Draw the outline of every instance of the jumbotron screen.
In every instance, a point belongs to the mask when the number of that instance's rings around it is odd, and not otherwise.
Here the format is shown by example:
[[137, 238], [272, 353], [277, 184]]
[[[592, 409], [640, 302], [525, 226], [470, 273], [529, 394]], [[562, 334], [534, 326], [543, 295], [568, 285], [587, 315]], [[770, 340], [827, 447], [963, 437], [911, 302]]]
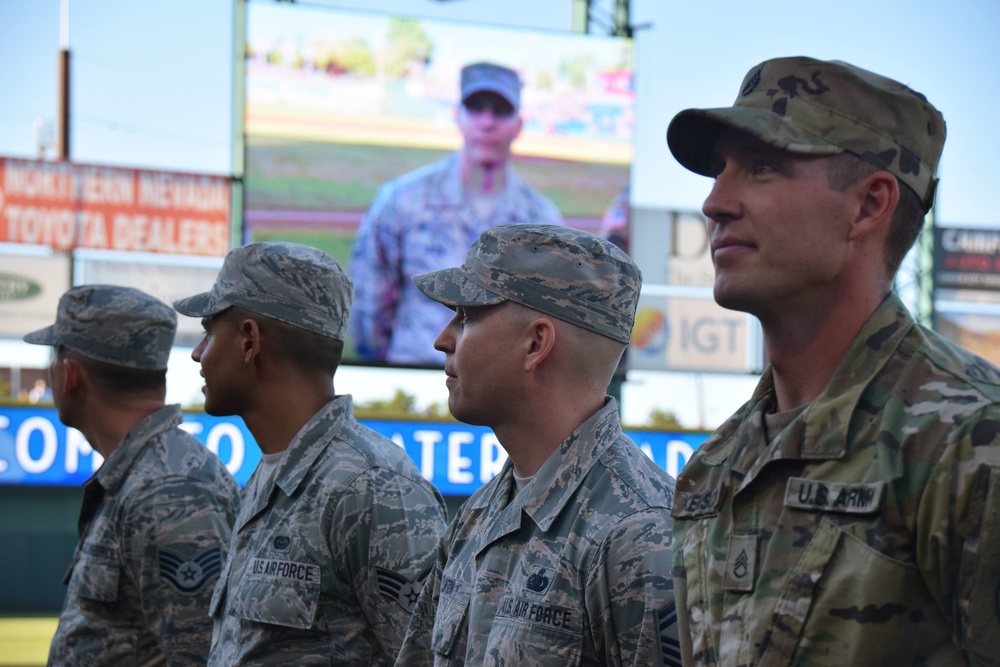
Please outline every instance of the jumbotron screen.
[[[512, 147], [512, 165], [520, 179], [552, 201], [568, 225], [599, 233], [604, 215], [629, 184], [635, 114], [633, 43], [623, 38], [510, 28], [279, 3], [248, 3], [247, 12], [244, 139], [245, 159], [243, 242], [270, 240], [296, 241], [320, 248], [334, 257], [349, 272], [357, 230], [383, 184], [411, 171], [443, 159], [461, 147], [463, 139], [456, 122], [462, 66], [489, 61], [515, 70], [522, 81], [520, 113], [524, 124]], [[345, 363], [427, 366], [360, 357], [350, 336], [345, 345]]]

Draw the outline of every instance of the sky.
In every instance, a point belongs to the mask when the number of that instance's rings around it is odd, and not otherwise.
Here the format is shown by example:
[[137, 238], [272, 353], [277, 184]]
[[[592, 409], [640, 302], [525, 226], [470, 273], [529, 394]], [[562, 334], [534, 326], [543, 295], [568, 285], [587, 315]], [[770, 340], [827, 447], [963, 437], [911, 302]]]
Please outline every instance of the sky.
[[[794, 55], [843, 60], [901, 81], [926, 95], [943, 113], [949, 130], [941, 166], [936, 216], [941, 225], [1000, 227], [994, 193], [1000, 172], [1000, 124], [994, 116], [1000, 105], [1000, 3], [995, 0], [839, 0], [833, 3], [808, 0], [632, 0], [637, 59], [636, 83], [638, 111], [632, 179], [632, 205], [641, 207], [698, 210], [710, 186], [709, 180], [685, 171], [671, 157], [663, 139], [670, 118], [685, 107], [730, 106], [746, 71], [767, 58]], [[233, 0], [68, 0], [72, 82], [71, 158], [78, 162], [219, 174], [232, 173]], [[37, 157], [36, 118], [53, 122], [56, 118], [60, 0], [0, 0], [0, 156]], [[713, 428], [750, 395], [756, 377], [681, 373], [633, 373], [623, 392], [624, 421], [640, 424], [653, 406], [675, 412], [686, 426]], [[563, 31], [571, 29], [571, 0], [319, 0], [307, 4]], [[447, 398], [441, 373], [388, 379], [384, 371], [344, 368], [337, 376], [338, 390], [351, 392], [362, 401], [396, 383], [426, 403]], [[192, 389], [185, 380], [197, 370], [180, 350], [168, 376], [174, 401], [189, 402]], [[19, 355], [22, 365], [47, 364], [36, 347], [0, 344], [0, 355]]]

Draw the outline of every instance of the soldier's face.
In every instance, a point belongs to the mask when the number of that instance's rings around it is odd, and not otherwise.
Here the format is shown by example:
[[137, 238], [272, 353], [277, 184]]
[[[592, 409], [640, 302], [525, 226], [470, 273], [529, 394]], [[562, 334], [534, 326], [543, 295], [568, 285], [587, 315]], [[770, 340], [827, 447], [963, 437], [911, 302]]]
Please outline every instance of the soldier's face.
[[851, 222], [856, 216], [856, 199], [849, 190], [841, 193], [829, 187], [828, 158], [796, 155], [767, 145], [747, 135], [733, 131], [725, 131], [717, 142], [715, 183], [703, 206], [715, 269], [714, 293], [717, 302], [724, 307], [752, 313], [763, 319], [770, 314], [819, 303], [841, 292], [855, 260], [849, 239]]
[[434, 348], [445, 353], [446, 384], [449, 391], [449, 408], [454, 416], [465, 423], [490, 426], [495, 429], [510, 420], [519, 391], [518, 380], [519, 339], [523, 328], [511, 311], [516, 305], [506, 302], [498, 305], [458, 308], [455, 315], [435, 341]]
[[471, 95], [458, 109], [458, 124], [464, 139], [464, 150], [468, 159], [474, 163], [486, 167], [500, 166], [508, 160], [512, 143], [521, 131], [522, 121], [515, 109], [502, 97], [493, 93], [484, 91]]
[[243, 397], [246, 390], [246, 382], [242, 380], [242, 365], [241, 339], [238, 328], [239, 320], [232, 309], [213, 316], [207, 317], [202, 320], [204, 331], [202, 338], [192, 353], [192, 358], [201, 365], [201, 374], [205, 381], [202, 390], [205, 396], [205, 410], [209, 415], [221, 416], [239, 414], [244, 404]]

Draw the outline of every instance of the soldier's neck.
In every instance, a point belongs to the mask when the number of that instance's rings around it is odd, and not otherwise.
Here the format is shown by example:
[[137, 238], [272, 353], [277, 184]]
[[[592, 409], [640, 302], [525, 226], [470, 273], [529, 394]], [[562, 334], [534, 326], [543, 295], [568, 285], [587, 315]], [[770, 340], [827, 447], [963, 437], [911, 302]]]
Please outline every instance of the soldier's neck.
[[505, 163], [500, 162], [487, 164], [467, 162], [463, 165], [462, 181], [464, 190], [472, 196], [494, 196], [502, 192], [506, 184], [507, 172]]

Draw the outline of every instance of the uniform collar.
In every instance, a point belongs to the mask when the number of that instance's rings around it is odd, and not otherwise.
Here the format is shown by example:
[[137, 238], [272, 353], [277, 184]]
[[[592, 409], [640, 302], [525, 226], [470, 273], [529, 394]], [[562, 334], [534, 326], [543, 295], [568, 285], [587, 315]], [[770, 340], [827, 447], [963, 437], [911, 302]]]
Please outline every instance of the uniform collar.
[[[273, 480], [273, 484], [281, 489], [287, 496], [291, 496], [303, 481], [317, 459], [353, 415], [352, 396], [342, 394], [326, 404], [303, 425], [290, 442], [284, 457], [275, 470]], [[253, 505], [245, 515], [244, 523], [261, 511], [270, 503], [271, 487], [267, 486], [254, 496]]]
[[353, 414], [353, 404], [351, 395], [342, 395], [335, 398], [324, 406], [300, 429], [287, 448], [286, 455], [275, 471], [275, 483], [288, 495], [292, 495], [301, 483], [317, 459], [344, 426], [347, 421]]
[[96, 479], [108, 494], [115, 494], [123, 483], [129, 471], [147, 443], [158, 435], [181, 424], [182, 418], [180, 406], [175, 404], [165, 406], [148, 415], [132, 427], [121, 442], [95, 474]]
[[[616, 402], [612, 397], [606, 397], [604, 406], [584, 422], [554, 451], [529, 482], [513, 497], [506, 515], [511, 521], [498, 527], [499, 534], [518, 528], [522, 509], [542, 531], [548, 530], [599, 459], [622, 434]], [[505, 505], [514, 485], [512, 464], [508, 459], [491, 492], [480, 495], [472, 505], [473, 509], [492, 511]]]
[[759, 443], [763, 417], [774, 400], [774, 388], [771, 367], [766, 369], [751, 399], [703, 445], [706, 449], [705, 463], [718, 466], [732, 458], [732, 469], [744, 475], [770, 460], [785, 459], [819, 460], [841, 458], [847, 453], [848, 444], [849, 420], [859, 406], [862, 395], [892, 356], [893, 352], [916, 323], [896, 294], [892, 291], [867, 321], [841, 361], [823, 392], [810, 404], [799, 418], [794, 420], [780, 433], [774, 434], [766, 456], [762, 456]]

